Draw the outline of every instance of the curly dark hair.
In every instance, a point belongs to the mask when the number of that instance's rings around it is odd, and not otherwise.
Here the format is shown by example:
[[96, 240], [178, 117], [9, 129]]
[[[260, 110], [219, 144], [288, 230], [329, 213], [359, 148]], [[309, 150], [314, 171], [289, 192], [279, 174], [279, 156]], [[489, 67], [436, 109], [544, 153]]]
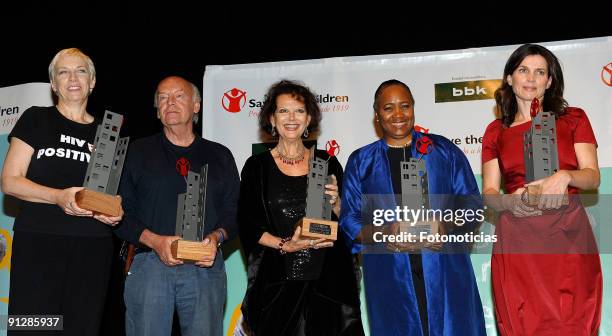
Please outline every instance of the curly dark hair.
[[306, 86], [294, 81], [284, 79], [270, 86], [266, 94], [264, 102], [259, 115], [259, 127], [266, 132], [271, 133], [271, 127], [270, 118], [275, 112], [277, 108], [276, 101], [277, 101], [277, 97], [283, 94], [288, 94], [290, 95], [299, 101], [304, 103], [306, 112], [311, 118], [310, 124], [307, 127], [310, 133], [318, 129], [322, 117], [321, 112], [314, 93]]
[[509, 58], [505, 66], [504, 71], [502, 84], [495, 92], [495, 99], [499, 110], [501, 114], [502, 121], [505, 127], [509, 127], [513, 122], [518, 109], [516, 98], [512, 88], [507, 81], [507, 77], [512, 75], [526, 57], [532, 55], [540, 55], [546, 60], [548, 67], [548, 73], [551, 78], [551, 85], [545, 92], [543, 106], [543, 110], [552, 112], [557, 118], [565, 113], [565, 109], [568, 105], [567, 101], [563, 98], [564, 82], [561, 66], [558, 59], [551, 51], [544, 47], [536, 44], [524, 44], [514, 51]]

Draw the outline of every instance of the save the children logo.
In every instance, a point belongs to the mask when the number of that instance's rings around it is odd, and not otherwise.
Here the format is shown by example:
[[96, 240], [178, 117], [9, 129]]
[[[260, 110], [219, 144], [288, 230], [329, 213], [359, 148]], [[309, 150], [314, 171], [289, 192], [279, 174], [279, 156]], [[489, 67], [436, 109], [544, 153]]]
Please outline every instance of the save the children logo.
[[247, 99], [246, 95], [246, 91], [237, 88], [233, 88], [226, 91], [223, 95], [221, 104], [224, 109], [228, 112], [232, 113], [236, 113], [240, 112], [246, 103]]
[[188, 174], [189, 169], [190, 171], [190, 162], [187, 158], [182, 157], [177, 160], [175, 167], [180, 176], [186, 177]]
[[601, 71], [601, 78], [605, 85], [612, 87], [612, 62], [604, 66]]
[[416, 148], [417, 152], [421, 154], [421, 156], [428, 154], [430, 154], [433, 150], [433, 144], [432, 140], [428, 137], [424, 136], [416, 140]]
[[331, 157], [336, 156], [339, 154], [340, 150], [340, 146], [336, 140], [334, 139], [327, 141], [326, 146], [326, 151]]

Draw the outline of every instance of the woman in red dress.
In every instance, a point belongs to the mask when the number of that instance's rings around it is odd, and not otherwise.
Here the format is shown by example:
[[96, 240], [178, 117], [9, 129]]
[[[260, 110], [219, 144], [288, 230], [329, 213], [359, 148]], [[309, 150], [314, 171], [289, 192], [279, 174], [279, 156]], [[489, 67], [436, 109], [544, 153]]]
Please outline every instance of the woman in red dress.
[[[506, 63], [502, 85], [495, 93], [496, 102], [502, 117], [488, 125], [483, 138], [482, 158], [483, 166], [483, 191], [487, 205], [501, 212], [496, 229], [498, 240], [494, 247], [491, 264], [493, 289], [498, 329], [501, 335], [573, 335], [597, 335], [601, 317], [602, 291], [602, 276], [599, 255], [588, 217], [576, 194], [581, 189], [597, 189], [600, 183], [595, 137], [586, 114], [582, 109], [569, 107], [563, 96], [564, 83], [561, 67], [555, 55], [541, 45], [526, 44], [515, 50]], [[548, 177], [528, 183], [525, 178], [525, 162], [523, 152], [523, 134], [531, 130], [531, 103], [538, 98], [544, 111], [550, 111], [555, 116], [559, 170]], [[520, 198], [527, 185], [540, 185], [542, 192], [537, 206], [530, 206]], [[563, 205], [563, 195], [569, 192], [569, 204]], [[505, 194], [500, 195], [502, 180]]]

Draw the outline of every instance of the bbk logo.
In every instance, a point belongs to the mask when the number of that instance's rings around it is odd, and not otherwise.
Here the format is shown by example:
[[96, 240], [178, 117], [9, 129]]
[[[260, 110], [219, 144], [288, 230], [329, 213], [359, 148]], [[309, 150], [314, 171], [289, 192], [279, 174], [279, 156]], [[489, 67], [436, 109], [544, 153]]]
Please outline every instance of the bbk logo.
[[222, 99], [222, 107], [228, 112], [233, 113], [237, 113], [241, 111], [245, 104], [247, 100], [246, 91], [236, 88], [232, 88], [224, 93]]
[[475, 94], [478, 95], [486, 95], [487, 93], [485, 89], [478, 86], [474, 87], [476, 88], [464, 87], [463, 90], [455, 88], [452, 88], [452, 91], [453, 97], [457, 97], [465, 95], [466, 96], [471, 96]]
[[476, 81], [455, 82], [445, 83], [439, 83], [435, 84], [435, 102], [438, 103], [453, 102], [475, 100], [480, 100], [493, 99], [495, 90], [501, 85], [502, 80], [480, 80]]

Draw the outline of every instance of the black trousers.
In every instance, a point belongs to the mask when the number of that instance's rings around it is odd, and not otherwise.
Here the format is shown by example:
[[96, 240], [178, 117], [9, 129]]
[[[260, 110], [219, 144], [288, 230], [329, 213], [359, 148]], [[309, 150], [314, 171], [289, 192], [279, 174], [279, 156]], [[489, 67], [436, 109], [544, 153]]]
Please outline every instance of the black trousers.
[[18, 231], [14, 235], [11, 265], [8, 315], [63, 315], [63, 331], [8, 331], [8, 335], [94, 335], [98, 335], [105, 301], [113, 250], [112, 237], [80, 237]]
[[421, 323], [423, 335], [429, 335], [428, 322], [427, 300], [423, 267], [422, 258], [422, 253], [410, 254], [409, 255], [410, 265], [411, 263], [412, 278], [416, 296]]

